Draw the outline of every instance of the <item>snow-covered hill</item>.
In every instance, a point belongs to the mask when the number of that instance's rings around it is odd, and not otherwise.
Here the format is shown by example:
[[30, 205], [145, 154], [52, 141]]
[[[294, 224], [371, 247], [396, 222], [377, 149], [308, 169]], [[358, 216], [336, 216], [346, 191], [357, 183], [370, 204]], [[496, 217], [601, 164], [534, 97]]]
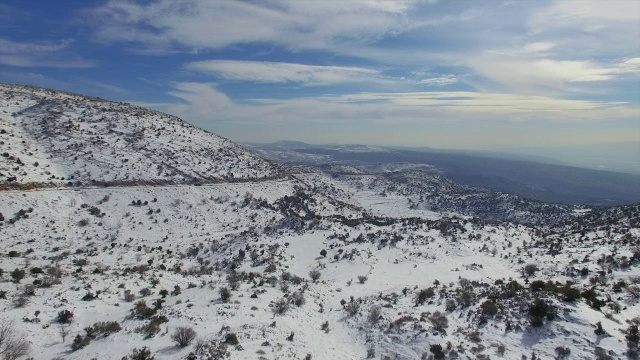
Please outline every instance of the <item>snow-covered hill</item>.
[[[134, 348], [149, 347], [158, 359], [207, 358], [205, 347], [176, 347], [170, 336], [179, 326], [193, 327], [204, 344], [226, 347], [231, 359], [282, 358], [303, 359], [310, 353], [313, 359], [363, 359], [369, 354], [400, 359], [421, 359], [439, 344], [448, 358], [500, 357], [514, 360], [535, 353], [542, 359], [556, 356], [556, 348], [569, 349], [572, 358], [592, 359], [597, 347], [620, 359], [626, 351], [625, 332], [640, 312], [638, 300], [639, 266], [637, 208], [590, 218], [582, 224], [535, 229], [519, 225], [486, 225], [474, 219], [428, 214], [405, 207], [403, 218], [399, 200], [392, 218], [372, 215], [381, 211], [369, 192], [350, 198], [351, 206], [343, 206], [313, 186], [294, 180], [212, 185], [1, 192], [3, 241], [0, 321], [13, 321], [31, 342], [34, 359], [109, 359], [125, 357]], [[536, 299], [542, 299], [552, 310], [553, 317], [542, 317], [542, 326], [533, 326], [530, 311]], [[117, 322], [122, 330], [101, 336], [86, 332], [100, 322]], [[137, 314], [140, 300], [152, 309], [149, 316]], [[60, 312], [74, 313], [71, 323], [61, 323]], [[88, 336], [87, 344], [74, 352], [71, 347], [76, 337], [80, 343]], [[228, 342], [229, 333], [237, 336], [240, 347]], [[24, 271], [24, 278], [16, 280], [15, 271]], [[604, 333], [593, 333], [600, 321]], [[615, 224], [603, 229], [606, 220]]]
[[278, 170], [270, 163], [252, 154], [233, 142], [190, 125], [175, 117], [129, 104], [112, 102], [80, 95], [26, 86], [0, 84], [0, 139], [2, 151], [0, 158], [0, 183], [52, 183], [58, 185], [71, 185], [153, 183], [215, 182], [220, 180], [255, 179], [278, 176]]
[[[496, 205], [492, 196], [455, 184], [426, 167], [385, 165], [384, 175], [343, 163], [278, 177], [279, 165], [266, 162], [226, 140], [194, 128], [172, 117], [133, 106], [34, 88], [3, 86], [2, 120], [3, 176], [16, 177], [10, 184], [54, 183], [29, 189], [6, 185], [0, 192], [0, 353], [5, 358], [65, 359], [151, 359], [141, 355], [142, 348], [157, 359], [498, 359], [619, 359], [636, 357], [640, 349], [640, 206], [595, 209], [563, 208], [513, 197]], [[496, 207], [476, 214], [519, 212], [514, 218], [544, 217], [543, 212], [573, 211], [558, 221], [527, 225], [461, 214], [443, 201], [469, 206]], [[27, 344], [30, 351], [11, 357], [2, 351]], [[151, 173], [142, 167], [164, 170]]]

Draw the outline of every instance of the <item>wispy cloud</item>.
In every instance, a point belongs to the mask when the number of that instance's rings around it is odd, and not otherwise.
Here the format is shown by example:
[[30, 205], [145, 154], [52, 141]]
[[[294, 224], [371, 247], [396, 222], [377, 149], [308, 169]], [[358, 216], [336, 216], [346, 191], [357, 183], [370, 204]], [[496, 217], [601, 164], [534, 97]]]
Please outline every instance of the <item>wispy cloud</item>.
[[590, 91], [589, 84], [616, 81], [638, 76], [640, 72], [640, 58], [635, 57], [606, 62], [600, 62], [589, 60], [561, 60], [555, 59], [551, 56], [529, 56], [526, 49], [491, 50], [478, 55], [468, 62], [468, 66], [473, 69], [475, 73], [488, 79], [500, 85], [506, 91], [523, 94], [532, 94], [563, 95], [578, 94]]
[[[163, 109], [201, 124], [212, 121], [267, 122], [327, 122], [331, 123], [343, 121], [353, 122], [380, 121], [395, 124], [410, 122], [427, 123], [444, 119], [448, 122], [465, 121], [471, 118], [481, 121], [485, 118], [507, 122], [519, 121], [578, 122], [623, 119], [633, 119], [640, 116], [640, 107], [629, 103], [563, 99], [544, 96], [518, 95], [502, 93], [450, 92], [359, 93], [286, 99], [261, 98], [237, 103], [212, 85], [204, 83], [175, 83], [175, 89], [169, 93], [182, 101], [160, 105]], [[214, 113], [216, 120], [211, 120]]]
[[64, 52], [74, 41], [68, 39], [57, 42], [49, 42], [45, 41], [39, 42], [18, 42], [0, 38], [0, 64], [21, 67], [41, 67], [64, 68], [84, 68], [96, 66], [94, 62], [66, 54]]
[[534, 42], [532, 43], [526, 44], [523, 49], [525, 53], [544, 53], [552, 49], [558, 45], [552, 42]]
[[420, 80], [419, 83], [426, 85], [433, 86], [440, 86], [451, 85], [459, 82], [459, 76], [451, 74], [446, 75], [442, 76], [428, 78]]
[[308, 85], [323, 85], [374, 80], [381, 79], [380, 73], [375, 70], [358, 67], [330, 66], [323, 66], [275, 62], [241, 61], [212, 60], [195, 62], [185, 65], [186, 69], [212, 74], [220, 78], [228, 80], [267, 83], [302, 83]]
[[[169, 93], [178, 100], [168, 103], [147, 103], [143, 104], [181, 117], [195, 124], [210, 129], [224, 129], [224, 133], [237, 139], [249, 141], [271, 141], [288, 137], [317, 142], [341, 141], [346, 142], [373, 142], [381, 144], [410, 143], [449, 147], [483, 147], [509, 143], [515, 146], [529, 140], [531, 144], [547, 143], [588, 142], [598, 138], [616, 141], [628, 140], [638, 136], [638, 131], [612, 126], [606, 130], [582, 131], [576, 136], [575, 128], [588, 129], [587, 123], [596, 123], [604, 119], [614, 125], [626, 119], [633, 122], [640, 116], [640, 107], [628, 103], [579, 100], [566, 100], [543, 96], [519, 95], [500, 93], [446, 92], [362, 93], [281, 99], [268, 98], [234, 101], [210, 83], [174, 83], [175, 88]], [[552, 141], [548, 135], [550, 127], [554, 129]]]
[[622, 0], [611, 0], [607, 1], [591, 0], [560, 0], [554, 2], [549, 6], [537, 12], [530, 18], [529, 23], [532, 32], [537, 33], [543, 33], [553, 31], [559, 28], [576, 28], [587, 32], [603, 30], [617, 23], [637, 24], [638, 18], [640, 11], [640, 3], [636, 1]]
[[90, 11], [92, 20], [97, 27], [96, 37], [101, 41], [131, 43], [138, 50], [160, 52], [177, 48], [189, 50], [224, 48], [234, 44], [253, 43], [257, 42], [278, 44], [293, 49], [326, 49], [337, 43], [369, 43], [389, 34], [400, 32], [406, 27], [406, 14], [417, 4], [418, 0], [389, 1], [385, 0], [319, 1], [277, 0], [265, 2], [224, 1], [210, 0], [184, 1], [177, 3], [172, 0], [161, 0], [142, 3], [126, 0], [110, 0], [104, 5]]

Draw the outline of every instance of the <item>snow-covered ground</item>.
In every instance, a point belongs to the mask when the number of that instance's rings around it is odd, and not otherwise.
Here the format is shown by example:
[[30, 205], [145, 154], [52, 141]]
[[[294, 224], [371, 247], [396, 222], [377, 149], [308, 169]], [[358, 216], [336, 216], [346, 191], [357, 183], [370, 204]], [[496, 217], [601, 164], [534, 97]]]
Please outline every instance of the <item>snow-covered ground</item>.
[[[349, 226], [329, 219], [333, 215], [356, 218], [364, 213], [377, 213], [372, 193], [353, 189], [352, 206], [363, 206], [362, 211], [333, 206], [326, 198], [320, 206], [311, 206], [323, 219], [313, 227], [291, 232], [283, 219], [300, 209], [278, 205], [286, 197], [294, 197], [303, 184], [294, 180], [220, 185], [1, 192], [0, 201], [6, 218], [23, 210], [27, 216], [2, 225], [3, 241], [2, 268], [6, 271], [0, 286], [8, 298], [0, 301], [2, 320], [12, 320], [33, 344], [31, 357], [47, 360], [55, 356], [72, 359], [110, 359], [123, 357], [135, 347], [148, 346], [160, 360], [186, 357], [194, 348], [177, 349], [169, 337], [177, 326], [191, 326], [202, 339], [222, 338], [221, 329], [226, 326], [238, 336], [242, 350], [229, 346], [232, 359], [255, 359], [260, 351], [265, 358], [302, 358], [310, 353], [316, 359], [362, 359], [370, 346], [379, 354], [396, 354], [398, 358], [418, 359], [435, 343], [493, 356], [499, 343], [506, 347], [505, 358], [519, 358], [534, 351], [543, 358], [554, 355], [556, 346], [569, 346], [574, 358], [591, 358], [596, 345], [623, 355], [625, 347], [621, 331], [626, 320], [640, 313], [637, 302], [622, 293], [623, 312], [595, 311], [582, 302], [565, 304], [553, 299], [560, 310], [557, 319], [540, 328], [528, 327], [526, 311], [515, 307], [509, 311], [521, 311], [511, 322], [522, 323], [520, 331], [504, 332], [504, 318], [479, 325], [475, 314], [483, 299], [474, 299], [472, 305], [446, 311], [446, 301], [460, 287], [461, 281], [477, 282], [473, 289], [511, 278], [523, 282], [521, 271], [524, 263], [534, 262], [540, 267], [535, 279], [565, 281], [564, 268], [587, 254], [594, 259], [613, 250], [607, 246], [593, 247], [567, 241], [567, 248], [557, 256], [549, 256], [545, 248], [531, 245], [538, 241], [532, 229], [519, 225], [479, 226], [460, 218], [451, 220], [460, 226], [452, 232], [438, 230], [442, 217], [425, 217], [425, 223], [408, 224], [398, 220], [388, 225], [362, 224]], [[135, 302], [144, 298], [150, 307], [164, 289], [171, 292], [177, 284], [182, 293], [167, 296], [159, 312], [168, 318], [158, 334], [149, 339], [135, 330], [146, 322], [127, 318]], [[86, 347], [72, 353], [69, 346], [75, 336], [98, 321], [118, 321], [124, 329], [107, 337], [95, 339]], [[27, 305], [15, 306], [27, 284], [47, 278], [47, 269], [59, 267], [64, 274], [52, 287], [35, 287], [35, 296], [26, 296]], [[306, 303], [279, 316], [273, 313], [274, 302], [297, 291], [304, 293]], [[219, 289], [228, 286], [231, 262], [235, 273], [249, 273], [232, 293], [230, 304], [220, 301]], [[437, 311], [445, 312], [450, 323], [445, 335], [434, 332], [425, 314]], [[65, 343], [62, 339], [56, 315], [64, 309], [75, 313]], [[637, 266], [606, 275], [610, 282], [640, 276]], [[435, 296], [421, 306], [415, 306], [417, 291], [434, 286]], [[481, 333], [482, 352], [463, 334], [476, 329]], [[9, 271], [23, 268], [28, 275], [17, 284], [10, 282]], [[592, 330], [598, 320], [613, 337], [599, 339]], [[373, 306], [381, 305], [381, 319], [372, 324], [366, 317]], [[358, 314], [349, 316], [340, 301], [360, 303]], [[388, 327], [403, 316], [412, 327]], [[124, 291], [129, 289], [137, 296], [133, 303], [124, 300]], [[320, 270], [320, 280], [311, 281], [309, 271]], [[284, 272], [304, 278], [298, 283], [290, 281]], [[90, 291], [98, 297], [90, 301], [80, 300]], [[405, 206], [405, 215], [414, 217], [417, 213]], [[43, 268], [44, 274], [30, 274], [32, 268]], [[149, 287], [152, 293], [143, 297], [138, 292]], [[329, 322], [329, 333], [320, 329], [325, 320]], [[306, 189], [316, 200], [323, 196]], [[9, 258], [8, 251], [16, 251], [19, 255]], [[294, 341], [285, 340], [293, 331]], [[279, 232], [270, 228], [279, 223]], [[362, 285], [358, 276], [367, 276]], [[240, 249], [247, 254], [239, 259]]]
[[[52, 182], [58, 187], [0, 190], [0, 324], [10, 324], [30, 345], [33, 359], [120, 359], [145, 346], [159, 359], [431, 359], [539, 358], [623, 359], [627, 350], [629, 329], [640, 321], [640, 207], [583, 210], [569, 221], [534, 227], [427, 209], [434, 183], [439, 189], [454, 185], [437, 176], [422, 179], [423, 172], [382, 177], [357, 168], [341, 167], [342, 175], [331, 176], [319, 171], [278, 176], [280, 169], [221, 138], [183, 124], [178, 120], [136, 107], [45, 90], [3, 85], [4, 99], [0, 111], [3, 147], [10, 155], [2, 158], [2, 177], [16, 176], [16, 183]], [[171, 338], [181, 325], [194, 329], [198, 339], [182, 349]], [[117, 182], [108, 187], [86, 186], [60, 187], [72, 176], [80, 182]], [[97, 331], [99, 322], [112, 322], [110, 331]], [[133, 133], [143, 133], [142, 140], [128, 140]], [[162, 134], [168, 125], [177, 137]], [[69, 322], [60, 314], [73, 313]], [[221, 356], [213, 355], [214, 349], [223, 349]], [[125, 156], [133, 161], [118, 163]], [[252, 181], [234, 182], [239, 177]]]
[[190, 125], [178, 118], [125, 103], [110, 102], [95, 98], [37, 88], [0, 84], [0, 140], [2, 144], [2, 153], [0, 157], [0, 181], [15, 183], [53, 183], [62, 185], [80, 183], [90, 186], [94, 181], [120, 184], [154, 182], [172, 183], [195, 182], [211, 182], [216, 180], [251, 179], [278, 176], [278, 170], [270, 163], [252, 154], [233, 142]]

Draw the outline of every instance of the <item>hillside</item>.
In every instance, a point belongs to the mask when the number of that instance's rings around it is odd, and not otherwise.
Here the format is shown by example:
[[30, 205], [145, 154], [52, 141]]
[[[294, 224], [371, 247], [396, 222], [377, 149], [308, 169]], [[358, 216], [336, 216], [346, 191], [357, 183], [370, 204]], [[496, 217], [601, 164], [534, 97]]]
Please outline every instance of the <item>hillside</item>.
[[[3, 176], [17, 177], [0, 190], [0, 355], [11, 359], [150, 359], [139, 354], [146, 351], [157, 359], [281, 359], [634, 359], [640, 354], [640, 209], [636, 206], [599, 208], [552, 205], [457, 184], [428, 166], [411, 164], [387, 164], [365, 167], [344, 164], [292, 167], [285, 177], [278, 164], [271, 164], [220, 137], [189, 126], [177, 118], [125, 104], [35, 88], [3, 86], [2, 137], [8, 156], [3, 158]], [[145, 172], [142, 165], [163, 171]], [[16, 184], [33, 185], [27, 191]]]
[[0, 141], [2, 145], [2, 153], [0, 157], [0, 182], [16, 184], [34, 183], [76, 186], [98, 184], [118, 185], [137, 183], [205, 183], [219, 181], [268, 178], [278, 175], [278, 170], [270, 163], [253, 155], [231, 141], [192, 126], [176, 117], [129, 104], [112, 102], [80, 95], [24, 86], [0, 84]]

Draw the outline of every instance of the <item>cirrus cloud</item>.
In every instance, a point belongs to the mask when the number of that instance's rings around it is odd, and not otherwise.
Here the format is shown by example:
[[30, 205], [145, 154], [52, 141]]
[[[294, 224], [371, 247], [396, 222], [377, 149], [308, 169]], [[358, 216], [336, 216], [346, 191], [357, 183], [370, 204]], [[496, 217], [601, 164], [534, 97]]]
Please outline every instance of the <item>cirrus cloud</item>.
[[138, 52], [161, 53], [178, 48], [192, 50], [204, 49], [208, 50], [225, 48], [231, 45], [259, 42], [266, 42], [294, 49], [326, 49], [337, 43], [367, 43], [377, 40], [386, 35], [401, 32], [407, 26], [406, 19], [407, 13], [420, 1], [416, 0], [389, 1], [385, 0], [319, 1], [277, 0], [261, 2], [204, 0], [186, 1], [161, 0], [145, 2], [126, 0], [109, 0], [104, 5], [87, 11], [96, 27], [96, 39], [112, 43], [123, 42], [133, 45], [131, 49]]
[[324, 85], [350, 82], [381, 80], [380, 73], [375, 70], [358, 67], [332, 66], [324, 66], [276, 62], [240, 61], [218, 60], [193, 62], [185, 65], [186, 69], [212, 74], [220, 78], [228, 80], [267, 83], [284, 83], [291, 82], [309, 85]]
[[19, 42], [6, 39], [0, 38], [0, 64], [19, 67], [40, 67], [63, 68], [85, 68], [94, 67], [96, 63], [78, 57], [65, 54], [64, 50], [68, 49], [74, 40], [67, 39], [57, 42], [42, 41], [40, 42]]

